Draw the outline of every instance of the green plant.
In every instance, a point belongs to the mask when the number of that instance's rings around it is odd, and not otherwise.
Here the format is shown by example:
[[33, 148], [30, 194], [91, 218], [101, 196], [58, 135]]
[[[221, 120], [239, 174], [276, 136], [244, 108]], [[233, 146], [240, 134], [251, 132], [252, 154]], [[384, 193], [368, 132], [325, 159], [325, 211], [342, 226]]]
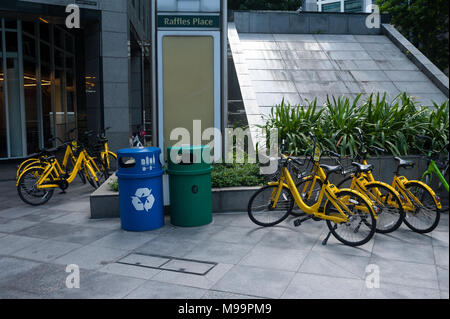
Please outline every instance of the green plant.
[[285, 139], [289, 152], [293, 155], [300, 156], [311, 152], [311, 142], [307, 132], [312, 131], [316, 136], [323, 149], [329, 149], [345, 155], [354, 156], [359, 150], [361, 145], [357, 137], [357, 128], [361, 128], [365, 134], [368, 144], [386, 149], [389, 154], [396, 155], [423, 154], [423, 141], [418, 138], [419, 135], [426, 135], [434, 138], [433, 149], [439, 150], [448, 143], [449, 127], [449, 102], [447, 101], [441, 105], [434, 104], [434, 108], [420, 106], [410, 97], [403, 93], [390, 102], [386, 99], [386, 95], [371, 95], [363, 102], [360, 94], [352, 103], [348, 97], [328, 97], [326, 105], [322, 108], [318, 108], [316, 99], [305, 106], [291, 106], [284, 101], [273, 109], [264, 127], [268, 131], [274, 128], [279, 129], [280, 142]]
[[116, 178], [112, 180], [109, 184], [109, 189], [114, 192], [119, 192], [119, 186], [118, 179]]
[[248, 186], [259, 186], [264, 184], [264, 177], [260, 175], [259, 166], [256, 164], [248, 164], [218, 164], [214, 165], [212, 173], [212, 180], [213, 188], [235, 187]]
[[449, 24], [449, 0], [436, 0], [432, 1], [428, 0], [378, 0], [377, 2], [380, 6], [382, 12], [390, 14], [392, 23], [409, 41], [442, 70], [448, 73], [449, 57], [449, 40], [448, 36]]

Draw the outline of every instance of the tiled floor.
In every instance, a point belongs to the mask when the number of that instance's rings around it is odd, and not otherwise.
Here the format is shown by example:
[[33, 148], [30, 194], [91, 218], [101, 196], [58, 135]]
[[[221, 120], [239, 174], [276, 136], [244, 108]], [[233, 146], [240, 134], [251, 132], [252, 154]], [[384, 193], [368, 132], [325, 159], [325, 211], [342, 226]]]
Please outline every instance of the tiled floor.
[[[299, 228], [293, 227], [291, 218], [276, 228], [262, 229], [251, 223], [245, 213], [216, 215], [212, 225], [188, 230], [168, 225], [156, 232], [134, 233], [121, 231], [119, 220], [89, 220], [89, 187], [77, 184], [70, 188], [67, 195], [57, 195], [44, 207], [31, 207], [23, 204], [17, 196], [13, 182], [0, 182], [0, 298], [233, 298], [449, 298], [449, 238], [448, 213], [444, 214], [439, 228], [429, 236], [416, 234], [403, 227], [392, 235], [376, 235], [376, 239], [360, 248], [345, 247], [332, 238], [327, 246], [322, 246], [321, 241], [326, 235], [325, 223], [310, 222]], [[217, 263], [215, 267], [204, 276], [120, 264], [116, 262], [133, 252], [142, 254], [161, 255]], [[80, 289], [66, 289], [66, 267], [73, 263], [80, 267]], [[366, 282], [367, 276], [373, 273], [373, 269], [379, 270], [380, 288], [368, 289]]]

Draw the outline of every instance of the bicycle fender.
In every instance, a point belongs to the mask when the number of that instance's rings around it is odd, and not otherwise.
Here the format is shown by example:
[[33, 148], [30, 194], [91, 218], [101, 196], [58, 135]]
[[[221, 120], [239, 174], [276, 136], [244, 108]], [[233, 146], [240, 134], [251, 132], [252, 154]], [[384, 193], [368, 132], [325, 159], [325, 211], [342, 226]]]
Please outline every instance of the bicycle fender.
[[28, 172], [32, 169], [39, 167], [40, 168], [45, 169], [45, 167], [41, 166], [30, 166], [32, 167], [27, 167], [20, 175], [17, 179], [16, 183], [16, 187], [20, 186], [19, 185], [19, 183], [23, 175]]
[[31, 163], [33, 162], [33, 163], [38, 161], [40, 160], [36, 158], [32, 158], [27, 160], [26, 160], [22, 162], [19, 166], [17, 170], [16, 177], [16, 179], [18, 179], [20, 175], [19, 172], [20, 172], [22, 168], [27, 166]]
[[425, 188], [431, 194], [434, 201], [439, 210], [443, 209], [442, 208], [442, 204], [437, 200], [437, 196], [433, 189], [426, 184], [420, 181], [409, 181], [403, 184], [406, 188], [408, 185], [417, 184], [418, 184]]

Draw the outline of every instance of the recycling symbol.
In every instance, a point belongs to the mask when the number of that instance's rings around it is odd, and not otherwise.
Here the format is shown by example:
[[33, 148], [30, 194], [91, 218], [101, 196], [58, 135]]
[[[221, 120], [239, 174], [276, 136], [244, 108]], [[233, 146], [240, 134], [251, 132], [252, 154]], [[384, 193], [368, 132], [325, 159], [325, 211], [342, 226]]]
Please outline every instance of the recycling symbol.
[[135, 196], [132, 196], [132, 203], [136, 211], [143, 211], [150, 212], [155, 202], [155, 197], [151, 194], [151, 190], [147, 188], [141, 188], [136, 190], [136, 192]]

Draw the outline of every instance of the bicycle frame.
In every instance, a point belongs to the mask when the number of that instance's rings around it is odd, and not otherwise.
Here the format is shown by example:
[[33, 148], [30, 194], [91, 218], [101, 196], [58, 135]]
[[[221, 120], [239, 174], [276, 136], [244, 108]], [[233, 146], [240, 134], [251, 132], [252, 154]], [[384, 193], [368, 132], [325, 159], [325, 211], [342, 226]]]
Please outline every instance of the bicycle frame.
[[[373, 200], [376, 200], [382, 196], [381, 192], [377, 191], [373, 194], [367, 191], [367, 186], [374, 185], [380, 185], [385, 187], [390, 190], [396, 195], [399, 200], [401, 198], [400, 193], [392, 186], [386, 183], [379, 181], [375, 180], [372, 171], [365, 173], [360, 173], [358, 177], [355, 173], [350, 188], [362, 192], [366, 195]], [[387, 204], [393, 207], [398, 208], [398, 203], [392, 199], [388, 198]], [[362, 164], [365, 165], [369, 165], [368, 161], [363, 159]]]
[[[322, 188], [317, 203], [309, 207], [303, 200], [299, 192], [287, 167], [283, 167], [281, 177], [279, 182], [268, 183], [271, 186], [278, 186], [277, 190], [272, 194], [273, 198], [273, 206], [276, 207], [283, 188], [289, 189], [294, 198], [295, 202], [298, 206], [304, 212], [309, 215], [313, 215], [318, 218], [331, 221], [338, 224], [348, 222], [348, 218], [344, 211], [344, 210], [351, 215], [354, 215], [349, 208], [341, 200], [337, 198], [336, 194], [340, 191], [344, 190], [355, 194], [355, 191], [348, 189], [339, 189], [334, 185], [327, 181], [327, 177], [324, 171], [320, 166], [318, 162], [316, 162], [313, 170], [314, 174], [309, 177], [314, 176], [314, 183], [319, 178], [322, 182]], [[322, 200], [326, 197], [337, 210], [340, 216], [335, 216], [327, 215], [323, 212], [320, 211]], [[359, 194], [367, 203], [371, 202], [363, 194]], [[368, 212], [366, 207], [359, 207], [359, 209]], [[367, 206], [371, 207], [370, 204]], [[374, 216], [377, 218], [375, 213]]]
[[[63, 175], [65, 170], [67, 170], [69, 159], [72, 159], [73, 163], [75, 163], [76, 159], [73, 153], [72, 146], [76, 146], [74, 145], [67, 145], [63, 161], [61, 165], [57, 165], [62, 169], [60, 171]], [[23, 172], [36, 165], [41, 163], [41, 159], [36, 158], [32, 158], [23, 162], [19, 167], [16, 174], [16, 180], [18, 180], [21, 175], [20, 171], [21, 172]]]
[[424, 173], [421, 180], [425, 180], [426, 176], [429, 176], [430, 178], [430, 182], [431, 182], [433, 177], [433, 173], [436, 174], [439, 179], [446, 190], [448, 193], [449, 191], [449, 185], [444, 176], [441, 172], [436, 163], [434, 160], [431, 160], [429, 165], [427, 169]]
[[402, 205], [405, 212], [416, 212], [416, 205], [411, 201], [411, 197], [416, 203], [423, 205], [418, 198], [409, 191], [406, 187], [409, 183], [414, 183], [419, 184], [425, 188], [432, 196], [438, 209], [440, 210], [442, 209], [442, 205], [437, 199], [436, 193], [427, 185], [425, 183], [418, 181], [409, 181], [406, 177], [402, 176], [395, 175], [393, 181], [392, 187], [398, 191], [402, 196], [403, 200]]
[[66, 180], [69, 185], [74, 181], [82, 166], [83, 165], [88, 169], [90, 174], [94, 177], [95, 181], [98, 182], [98, 178], [93, 167], [91, 165], [92, 161], [90, 161], [86, 151], [84, 149], [78, 158], [73, 171], [67, 179], [61, 176], [58, 170], [60, 169], [59, 165], [57, 161], [47, 164], [44, 173], [41, 177], [37, 183], [37, 189], [44, 189], [57, 188], [60, 186], [57, 184], [45, 184], [49, 177], [54, 173], [58, 178], [52, 178], [58, 181]]

